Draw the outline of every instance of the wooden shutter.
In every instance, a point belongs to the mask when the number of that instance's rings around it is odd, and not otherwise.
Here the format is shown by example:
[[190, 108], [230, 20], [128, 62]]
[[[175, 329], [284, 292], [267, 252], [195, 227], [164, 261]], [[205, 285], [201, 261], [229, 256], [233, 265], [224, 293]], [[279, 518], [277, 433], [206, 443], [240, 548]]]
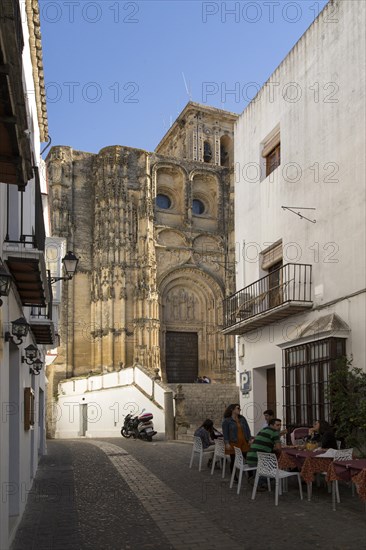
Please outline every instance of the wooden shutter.
[[34, 391], [31, 387], [24, 388], [24, 430], [28, 430], [34, 425], [35, 421], [35, 402]]

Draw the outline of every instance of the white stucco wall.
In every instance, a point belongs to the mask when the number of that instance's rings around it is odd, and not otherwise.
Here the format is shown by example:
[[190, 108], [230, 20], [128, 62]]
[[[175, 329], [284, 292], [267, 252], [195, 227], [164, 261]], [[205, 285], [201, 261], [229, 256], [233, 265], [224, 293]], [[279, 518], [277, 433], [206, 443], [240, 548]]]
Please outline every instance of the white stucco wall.
[[[29, 318], [30, 308], [22, 308], [12, 290], [8, 297], [1, 297], [4, 303], [0, 309], [0, 397], [1, 407], [0, 440], [0, 477], [1, 495], [0, 518], [0, 549], [6, 550], [10, 544], [25, 508], [28, 494], [31, 488], [37, 468], [40, 455], [46, 453], [45, 424], [45, 414], [38, 415], [45, 408], [46, 382], [43, 368], [39, 376], [32, 376], [29, 371], [29, 365], [20, 361], [25, 349], [32, 341], [30, 334], [19, 347], [10, 342], [5, 342], [4, 333], [11, 330], [11, 322], [24, 315]], [[24, 40], [24, 47], [22, 55], [23, 67], [23, 84], [29, 124], [29, 137], [35, 165], [40, 164], [40, 136], [34, 90], [34, 86], [29, 44], [29, 35], [24, 2], [20, 2], [22, 17], [21, 17]], [[28, 183], [23, 195], [23, 233], [31, 236], [35, 225], [34, 215], [35, 209], [35, 183], [33, 178]], [[0, 182], [0, 257], [4, 259], [4, 249], [10, 247], [4, 242], [7, 226], [6, 198], [8, 186]], [[29, 430], [24, 430], [24, 389], [32, 387], [35, 397], [35, 425]], [[13, 226], [14, 234], [10, 238], [20, 239], [20, 194], [16, 186], [9, 185], [10, 191], [18, 201], [18, 207], [10, 212], [9, 218]], [[45, 170], [40, 170], [41, 185]], [[43, 361], [45, 351], [39, 346]]]
[[[165, 434], [165, 394], [172, 392], [158, 382], [154, 381], [143, 371], [136, 367], [101, 375], [63, 381], [59, 385], [59, 398], [54, 404], [56, 423], [56, 438], [73, 438], [82, 436], [91, 437], [118, 437], [126, 415], [130, 413], [139, 414], [144, 410], [153, 414], [154, 429], [159, 433]], [[84, 434], [82, 427], [82, 405], [87, 406], [87, 428]]]
[[[262, 411], [266, 408], [265, 370], [254, 370], [265, 365], [276, 365], [278, 414], [282, 414], [282, 351], [277, 345], [286, 341], [292, 325], [335, 312], [352, 328], [347, 341], [347, 354], [354, 354], [354, 365], [365, 367], [365, 294], [351, 295], [365, 290], [365, 124], [364, 86], [365, 82], [365, 2], [336, 2], [337, 22], [329, 22], [329, 4], [291, 51], [238, 120], [235, 131], [235, 213], [238, 262], [237, 291], [266, 275], [260, 268], [259, 253], [281, 238], [284, 250], [283, 263], [304, 263], [312, 265], [313, 294], [314, 310], [265, 327], [260, 333], [250, 332], [238, 340], [245, 345], [245, 358], [237, 359], [239, 372], [253, 370], [253, 390], [243, 401], [243, 405], [257, 430], [263, 423]], [[281, 165], [267, 178], [258, 174], [261, 164], [261, 144], [278, 125], [280, 126]], [[285, 210], [281, 206], [316, 208], [302, 211], [305, 216], [317, 221], [313, 223]], [[338, 300], [338, 302], [323, 309], [316, 309]]]

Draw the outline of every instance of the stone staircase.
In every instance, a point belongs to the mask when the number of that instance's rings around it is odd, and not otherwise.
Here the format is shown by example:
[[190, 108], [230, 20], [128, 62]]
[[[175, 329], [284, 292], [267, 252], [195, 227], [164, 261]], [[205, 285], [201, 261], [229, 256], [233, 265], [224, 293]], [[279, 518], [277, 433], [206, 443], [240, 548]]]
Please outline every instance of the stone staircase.
[[175, 425], [175, 436], [177, 440], [192, 442], [192, 437], [196, 429], [208, 418], [212, 419], [215, 427], [221, 431], [221, 427], [224, 410], [230, 403], [239, 403], [239, 388], [233, 384], [169, 384], [169, 387], [174, 391], [176, 408]]

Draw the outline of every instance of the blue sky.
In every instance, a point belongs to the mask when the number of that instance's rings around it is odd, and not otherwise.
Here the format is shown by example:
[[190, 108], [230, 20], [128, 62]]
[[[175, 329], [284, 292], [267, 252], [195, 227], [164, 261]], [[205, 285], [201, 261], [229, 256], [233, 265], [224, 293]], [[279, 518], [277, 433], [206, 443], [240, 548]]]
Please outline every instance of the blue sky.
[[153, 0], [135, 1], [113, 0], [39, 0], [49, 125], [53, 145], [67, 145], [83, 151], [96, 152], [108, 145], [124, 145], [153, 151], [170, 126], [190, 98], [194, 101], [238, 113], [242, 112], [250, 99], [276, 68], [326, 4], [326, 0], [270, 1], [207, 1]]

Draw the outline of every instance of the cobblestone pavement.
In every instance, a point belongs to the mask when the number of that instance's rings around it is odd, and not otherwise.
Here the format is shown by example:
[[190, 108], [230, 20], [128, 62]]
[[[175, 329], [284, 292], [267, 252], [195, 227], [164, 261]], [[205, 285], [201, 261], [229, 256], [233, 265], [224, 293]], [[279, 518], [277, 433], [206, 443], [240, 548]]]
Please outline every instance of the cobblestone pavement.
[[235, 489], [229, 490], [229, 474], [223, 481], [219, 470], [212, 477], [206, 463], [198, 473], [198, 461], [189, 469], [191, 445], [174, 442], [156, 441], [152, 443], [115, 438], [94, 440], [82, 439], [48, 441], [48, 455], [43, 458], [28, 501], [27, 507], [11, 550], [81, 550], [198, 549], [205, 550], [250, 548], [268, 550], [292, 549], [297, 546], [303, 549], [317, 548], [343, 550], [365, 547], [366, 525], [366, 509], [357, 496], [352, 497], [350, 487], [340, 485], [341, 503], [334, 513], [331, 507], [331, 498], [325, 487], [314, 487], [312, 501], [300, 501], [296, 480], [289, 482], [289, 491], [279, 498], [279, 507], [274, 507], [274, 492], [258, 493], [255, 501], [251, 500], [251, 487], [244, 479], [239, 497]]

